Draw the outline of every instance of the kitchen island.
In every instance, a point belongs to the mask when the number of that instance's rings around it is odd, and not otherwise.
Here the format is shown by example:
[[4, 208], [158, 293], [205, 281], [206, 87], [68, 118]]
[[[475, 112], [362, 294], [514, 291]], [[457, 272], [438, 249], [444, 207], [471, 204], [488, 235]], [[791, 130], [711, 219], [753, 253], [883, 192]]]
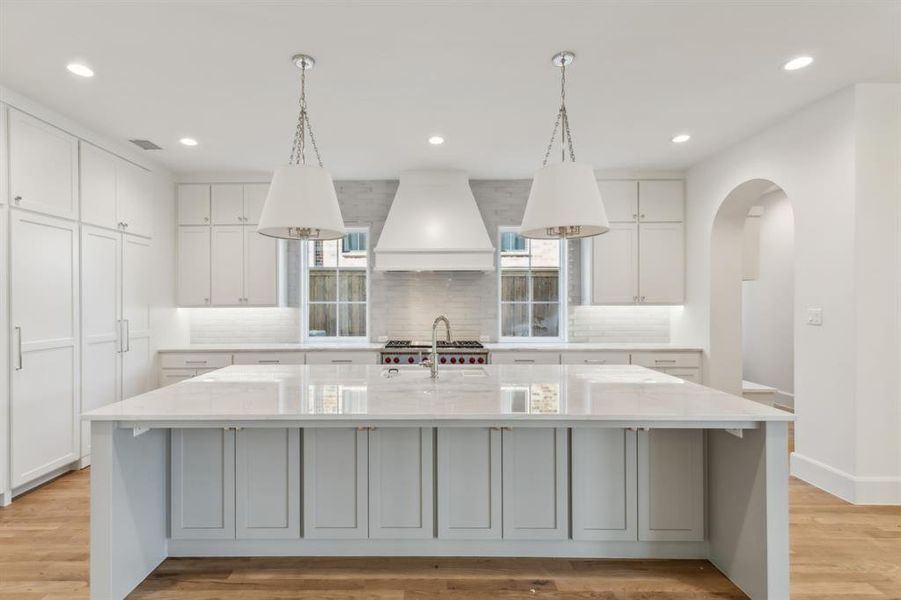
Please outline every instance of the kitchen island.
[[92, 432], [91, 515], [91, 598], [122, 599], [168, 556], [493, 556], [655, 558], [707, 558], [752, 598], [788, 598], [788, 413], [637, 366], [493, 365], [475, 368], [442, 368], [434, 381], [426, 369], [367, 366], [232, 366], [86, 413]]

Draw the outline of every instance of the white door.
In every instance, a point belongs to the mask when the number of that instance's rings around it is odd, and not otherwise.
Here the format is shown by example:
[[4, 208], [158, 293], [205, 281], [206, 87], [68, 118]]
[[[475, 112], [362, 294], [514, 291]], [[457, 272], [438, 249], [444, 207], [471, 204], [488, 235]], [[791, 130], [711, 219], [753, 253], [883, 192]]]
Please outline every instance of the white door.
[[277, 272], [278, 268], [277, 245], [276, 239], [260, 234], [256, 230], [256, 226], [244, 226], [243, 230], [244, 238], [243, 250], [244, 254], [243, 279], [245, 305], [258, 306], [275, 306], [277, 302]]
[[507, 428], [503, 432], [503, 535], [504, 539], [555, 540], [567, 539], [569, 535], [567, 500], [568, 481], [567, 428], [536, 428]]
[[210, 184], [179, 184], [177, 190], [177, 212], [179, 225], [210, 225]]
[[303, 430], [303, 537], [313, 539], [364, 539], [368, 537], [368, 432], [352, 428], [322, 428]]
[[438, 537], [446, 539], [500, 539], [502, 534], [501, 475], [502, 447], [501, 432], [498, 428], [484, 428], [462, 427], [458, 428], [439, 428], [437, 434], [437, 449]]
[[171, 534], [172, 539], [235, 539], [235, 431], [218, 428], [198, 429], [173, 429], [171, 435], [171, 508], [170, 512]]
[[235, 450], [236, 454], [235, 503], [236, 535], [237, 539], [257, 539], [300, 538], [300, 429], [247, 428], [237, 432]]
[[631, 223], [611, 223], [610, 232], [591, 238], [592, 248], [592, 259], [591, 276], [592, 304], [600, 305], [609, 304], [632, 304], [638, 301], [638, 278], [639, 252], [638, 225]]
[[211, 213], [213, 225], [240, 225], [244, 223], [243, 208], [244, 198], [243, 185], [239, 184], [213, 184], [211, 187]]
[[12, 343], [11, 420], [11, 480], [14, 488], [76, 460], [79, 456], [77, 411], [79, 403], [78, 296], [78, 231], [76, 223], [12, 210], [11, 215], [10, 278]]
[[369, 538], [407, 539], [414, 538], [430, 539], [434, 536], [433, 493], [433, 428], [379, 428], [369, 432]]
[[177, 253], [178, 267], [178, 306], [208, 306], [210, 302], [210, 227], [180, 226], [178, 230], [178, 249]]
[[638, 435], [638, 451], [639, 539], [643, 541], [702, 541], [704, 537], [705, 494], [704, 477], [704, 453], [703, 430], [669, 429], [655, 429], [648, 431], [640, 431]]
[[573, 427], [571, 431], [572, 463], [571, 501], [572, 507], [572, 536], [573, 540], [638, 541], [637, 507], [637, 479], [636, 432], [622, 429]]
[[640, 230], [639, 271], [640, 275], [639, 288], [640, 302], [647, 304], [682, 304], [684, 300], [684, 235], [682, 223], [641, 223]]
[[244, 228], [239, 226], [217, 226], [212, 228], [211, 251], [212, 260], [211, 265], [211, 304], [217, 306], [244, 306], [243, 266], [244, 256], [243, 248]]
[[[123, 235], [117, 232], [83, 225], [81, 231], [81, 331], [82, 335], [81, 350], [82, 354], [81, 375], [81, 414], [120, 400], [121, 379], [120, 356], [124, 344], [121, 340], [120, 304], [121, 300], [121, 240]], [[88, 422], [81, 422], [81, 457], [90, 455], [90, 427]]]
[[680, 180], [639, 181], [639, 217], [642, 222], [682, 222], [684, 218], [684, 182]]
[[10, 108], [8, 115], [9, 171], [10, 196], [13, 200], [12, 206], [72, 219], [78, 219], [78, 147], [76, 138], [61, 130], [22, 112]]
[[149, 391], [153, 386], [151, 339], [151, 301], [153, 284], [152, 251], [150, 240], [126, 234], [123, 239], [122, 280], [122, 322], [124, 329], [123, 333], [122, 368], [122, 398], [128, 398]]
[[244, 210], [245, 224], [252, 225], [257, 225], [259, 222], [259, 218], [262, 212], [269, 189], [269, 184], [247, 184], [243, 186], [244, 188]]
[[148, 237], [152, 236], [152, 220], [153, 184], [151, 172], [136, 165], [120, 159], [117, 168], [117, 194], [118, 220], [122, 222], [124, 231], [131, 234]]
[[86, 142], [79, 142], [80, 154], [81, 221], [90, 224], [113, 229], [118, 229], [116, 198], [116, 169], [117, 157]]
[[609, 222], [636, 222], [638, 217], [638, 181], [615, 181], [599, 181], [598, 184], [601, 197]]

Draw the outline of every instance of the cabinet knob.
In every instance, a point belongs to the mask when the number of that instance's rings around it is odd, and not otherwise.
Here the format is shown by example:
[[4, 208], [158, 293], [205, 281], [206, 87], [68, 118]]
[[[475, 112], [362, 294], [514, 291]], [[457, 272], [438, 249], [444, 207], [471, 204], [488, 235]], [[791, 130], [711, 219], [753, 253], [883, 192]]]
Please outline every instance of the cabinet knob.
[[632, 217], [634, 218], [632, 219], [636, 219], [638, 218], [638, 214], [637, 213], [633, 213]]
[[641, 296], [640, 299], [643, 303], [645, 300], [645, 296]]
[[128, 223], [123, 223], [123, 228], [127, 229], [128, 227]]
[[643, 219], [645, 218], [645, 214], [643, 212], [641, 215], [640, 213], [640, 218]]
[[209, 217], [204, 217], [203, 220], [205, 223], [208, 222], [209, 222]]
[[15, 204], [17, 204], [17, 205], [21, 202], [22, 198], [21, 196], [15, 196], [13, 200], [14, 200]]
[[204, 298], [204, 302], [205, 304], [209, 304], [209, 298]]

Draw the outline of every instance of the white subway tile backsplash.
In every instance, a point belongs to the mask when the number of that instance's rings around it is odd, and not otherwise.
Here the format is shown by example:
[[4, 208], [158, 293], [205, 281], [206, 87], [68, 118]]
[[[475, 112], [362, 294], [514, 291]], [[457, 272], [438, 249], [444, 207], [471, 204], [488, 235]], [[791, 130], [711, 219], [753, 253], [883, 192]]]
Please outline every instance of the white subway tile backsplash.
[[195, 344], [230, 343], [238, 342], [255, 343], [295, 343], [299, 341], [300, 333], [300, 312], [298, 308], [286, 307], [265, 308], [206, 308], [184, 309], [190, 311], [190, 342]]

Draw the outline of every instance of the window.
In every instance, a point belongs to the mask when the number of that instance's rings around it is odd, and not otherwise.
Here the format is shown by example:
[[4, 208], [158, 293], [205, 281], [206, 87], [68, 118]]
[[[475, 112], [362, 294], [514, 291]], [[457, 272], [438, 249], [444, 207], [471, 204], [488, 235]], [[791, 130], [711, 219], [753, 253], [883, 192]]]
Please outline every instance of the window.
[[367, 337], [368, 257], [368, 230], [351, 230], [343, 239], [330, 241], [306, 241], [306, 291], [307, 337], [349, 337], [356, 338]]
[[500, 338], [526, 337], [560, 338], [562, 334], [561, 328], [563, 283], [561, 266], [564, 262], [564, 244], [557, 240], [530, 240], [522, 237], [514, 230], [500, 230]]

